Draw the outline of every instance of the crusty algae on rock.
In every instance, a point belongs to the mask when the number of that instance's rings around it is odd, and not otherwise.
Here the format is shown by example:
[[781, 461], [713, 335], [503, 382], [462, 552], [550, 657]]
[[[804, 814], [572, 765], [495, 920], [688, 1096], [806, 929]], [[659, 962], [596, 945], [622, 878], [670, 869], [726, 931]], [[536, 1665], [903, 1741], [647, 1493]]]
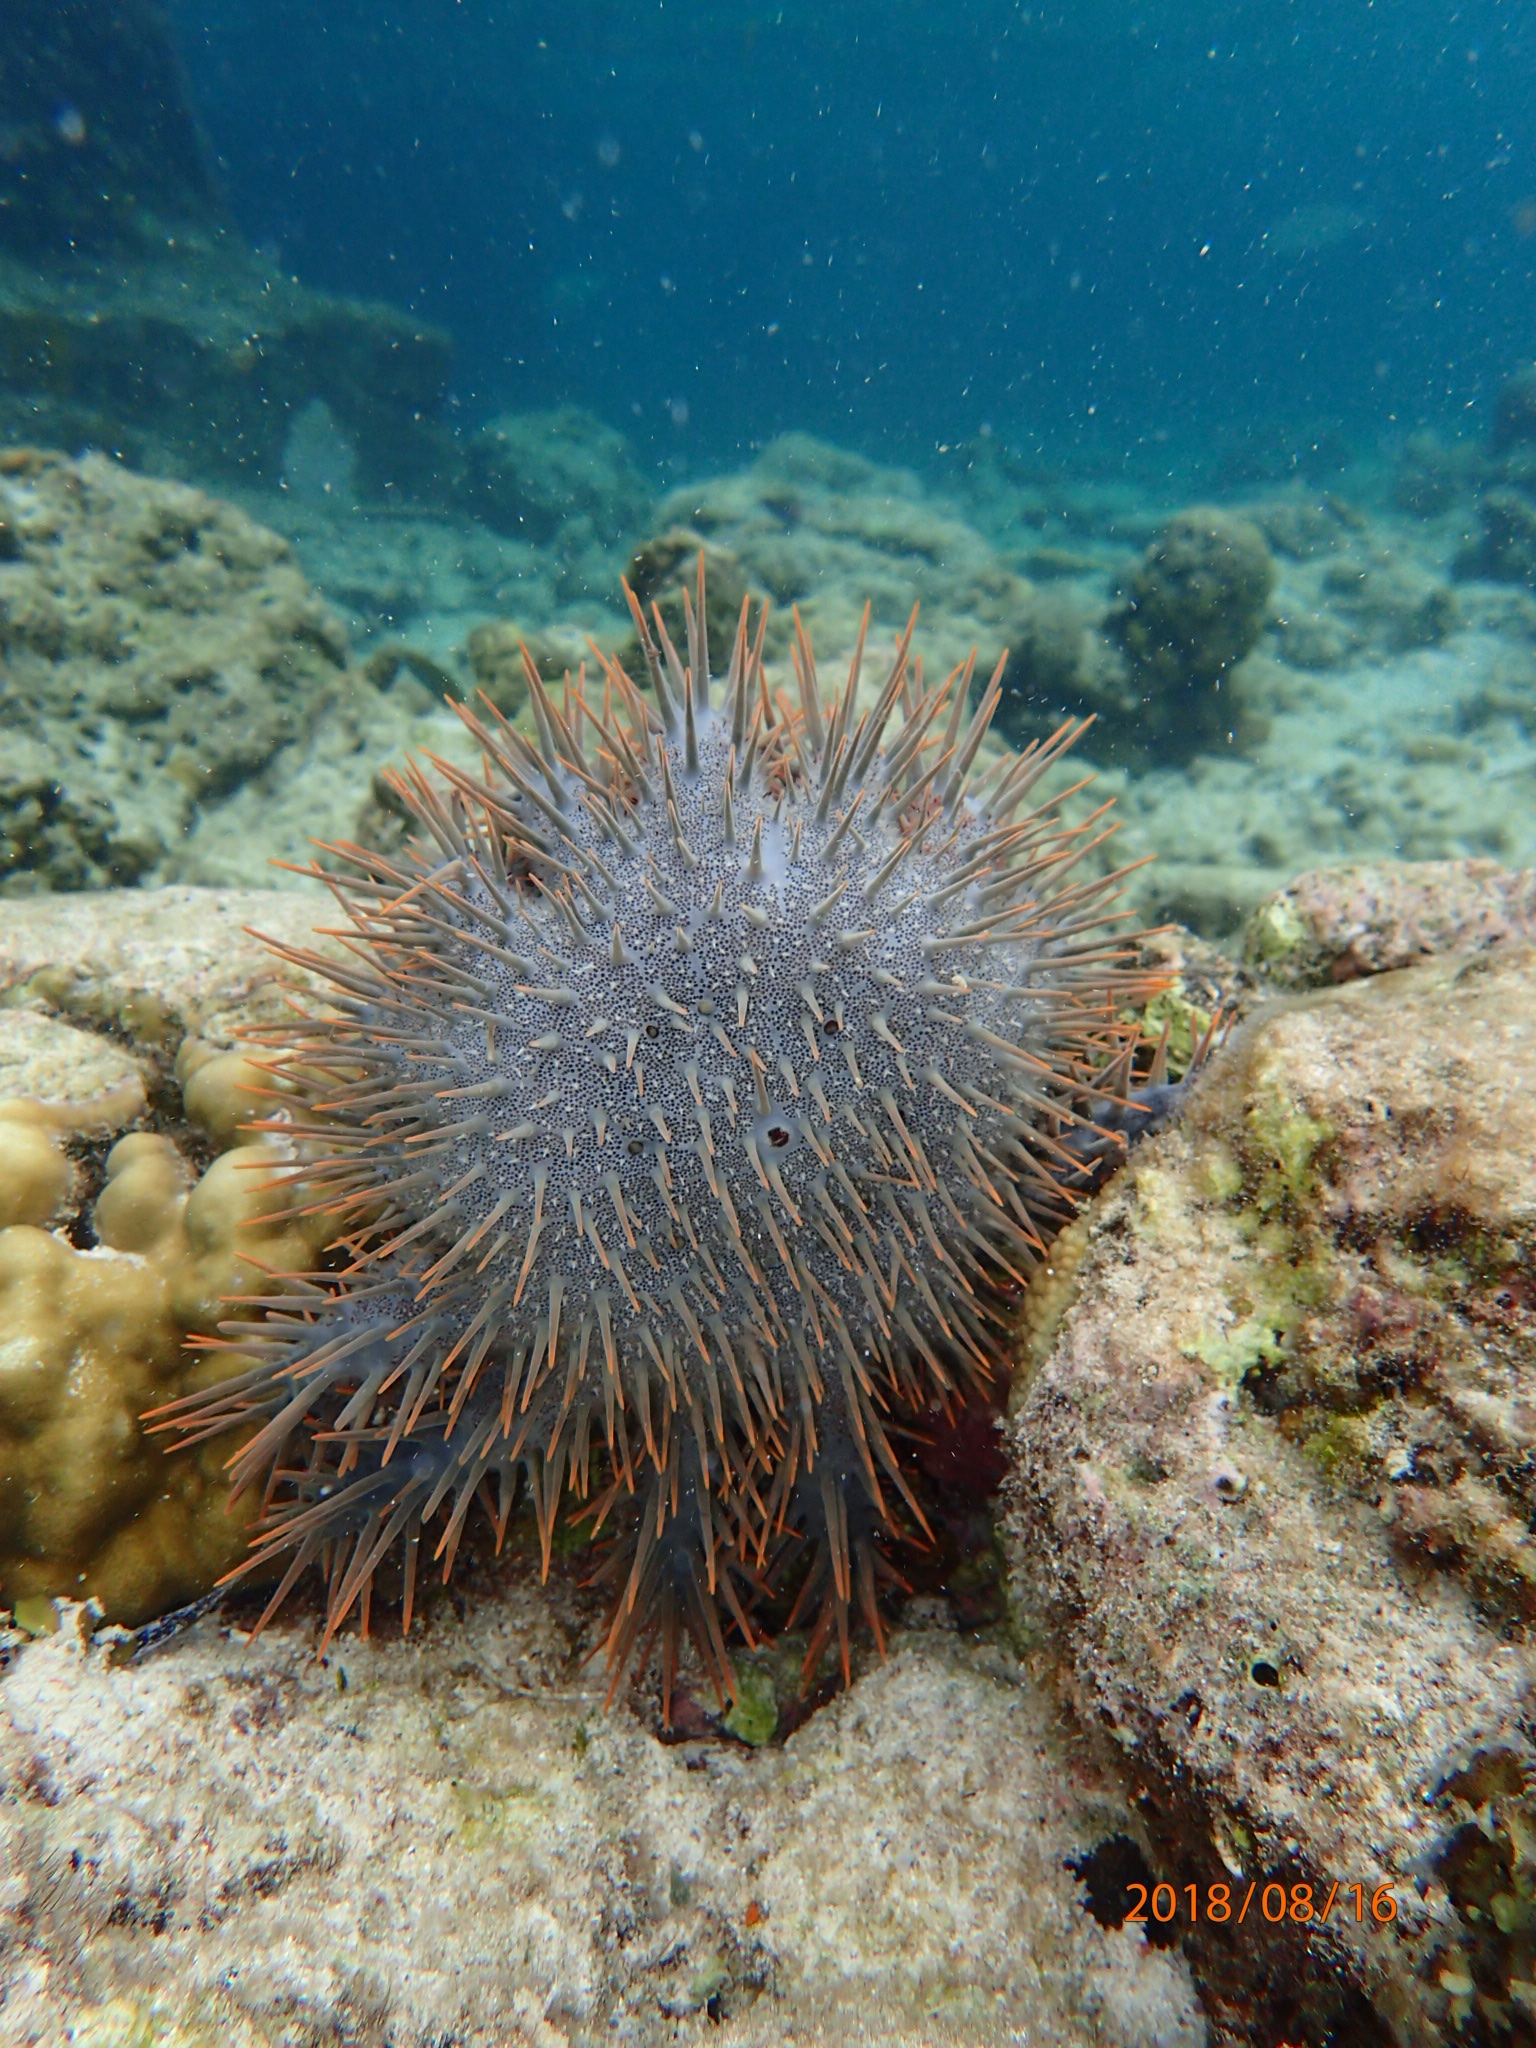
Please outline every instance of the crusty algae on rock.
[[290, 1213], [298, 1204], [268, 1185], [287, 1153], [270, 1135], [240, 1143], [242, 1123], [261, 1111], [251, 1087], [272, 1087], [242, 1056], [187, 1041], [176, 1063], [185, 1111], [217, 1154], [198, 1177], [171, 1138], [149, 1129], [128, 1130], [106, 1152], [100, 1189], [71, 1239], [49, 1228], [70, 1207], [78, 1181], [95, 1162], [77, 1163], [66, 1149], [71, 1136], [113, 1133], [145, 1113], [141, 1081], [86, 1103], [0, 1102], [0, 1433], [0, 1599], [9, 1606], [65, 1595], [97, 1598], [110, 1618], [133, 1623], [197, 1596], [244, 1554], [248, 1516], [226, 1514], [225, 1445], [175, 1460], [141, 1426], [142, 1412], [226, 1375], [233, 1367], [227, 1354], [188, 1349], [187, 1337], [216, 1327], [228, 1296], [271, 1288], [263, 1267], [301, 1271], [311, 1264], [332, 1225]]
[[1086, 1219], [1071, 1308], [1044, 1302], [1057, 1332], [1010, 1421], [1017, 1472], [1006, 1534], [1016, 1600], [1055, 1634], [1078, 1710], [1116, 1738], [1137, 1778], [1169, 1883], [1292, 1884], [1395, 1886], [1390, 1923], [1257, 1924], [1242, 1945], [1190, 1930], [1211, 2012], [1271, 2038], [1392, 2039], [1426, 2048], [1458, 2033], [1492, 2044], [1526, 2041], [1517, 2018], [1536, 2003], [1536, 1747], [1530, 1716], [1529, 1626], [1536, 1617], [1536, 1164], [1536, 950], [1516, 942], [1323, 991], [1255, 1017], [1217, 1059], [1180, 1126], [1149, 1143]]

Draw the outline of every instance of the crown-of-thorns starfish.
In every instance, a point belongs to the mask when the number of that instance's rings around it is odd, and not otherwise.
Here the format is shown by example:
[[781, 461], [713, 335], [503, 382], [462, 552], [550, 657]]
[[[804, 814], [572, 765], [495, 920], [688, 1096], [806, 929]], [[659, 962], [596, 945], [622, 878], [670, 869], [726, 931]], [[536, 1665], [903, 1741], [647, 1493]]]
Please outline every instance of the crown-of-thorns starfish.
[[649, 690], [603, 655], [600, 707], [579, 680], [556, 702], [524, 652], [535, 738], [459, 707], [483, 755], [478, 774], [436, 759], [396, 780], [420, 834], [396, 860], [346, 845], [327, 880], [346, 912], [346, 959], [276, 948], [335, 991], [272, 1061], [289, 1103], [269, 1124], [300, 1148], [290, 1179], [339, 1220], [334, 1273], [303, 1277], [224, 1331], [250, 1368], [160, 1416], [188, 1438], [256, 1425], [232, 1463], [234, 1485], [265, 1500], [248, 1570], [288, 1555], [269, 1615], [312, 1560], [329, 1575], [329, 1632], [368, 1600], [376, 1566], [402, 1544], [408, 1627], [421, 1540], [449, 1571], [472, 1502], [485, 1502], [500, 1540], [520, 1489], [532, 1497], [546, 1564], [562, 1499], [617, 1537], [602, 1569], [615, 1594], [607, 1647], [615, 1679], [657, 1630], [668, 1697], [684, 1627], [721, 1693], [733, 1687], [725, 1626], [752, 1642], [751, 1601], [776, 1573], [803, 1573], [796, 1613], [813, 1615], [809, 1669], [836, 1633], [846, 1674], [851, 1605], [879, 1636], [877, 1537], [923, 1524], [897, 1449], [905, 1425], [1001, 1370], [1016, 1299], [1071, 1205], [1083, 1094], [1128, 1071], [1124, 1006], [1150, 990], [1106, 927], [1119, 876], [1084, 873], [1109, 831], [1103, 807], [1075, 826], [1031, 794], [1083, 729], [1072, 725], [972, 778], [1001, 690], [1002, 662], [968, 717], [973, 660], [930, 689], [910, 651], [915, 609], [874, 698], [859, 710], [868, 610], [842, 688], [828, 701], [797, 615], [793, 648], [797, 700], [771, 694], [744, 602], [723, 687], [710, 678], [702, 560], [685, 605], [687, 660], [629, 593]]

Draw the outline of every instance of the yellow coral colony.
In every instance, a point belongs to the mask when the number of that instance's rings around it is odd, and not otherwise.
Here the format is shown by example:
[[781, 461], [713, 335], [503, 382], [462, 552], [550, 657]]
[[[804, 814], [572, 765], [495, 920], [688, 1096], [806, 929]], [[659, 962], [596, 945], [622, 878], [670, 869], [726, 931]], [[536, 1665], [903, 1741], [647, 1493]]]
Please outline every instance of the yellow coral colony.
[[246, 1513], [226, 1514], [228, 1440], [173, 1460], [138, 1420], [144, 1411], [240, 1369], [238, 1357], [187, 1348], [188, 1334], [215, 1328], [230, 1294], [273, 1290], [264, 1268], [303, 1271], [334, 1231], [334, 1219], [294, 1216], [300, 1199], [268, 1185], [289, 1149], [273, 1134], [252, 1139], [240, 1124], [266, 1110], [250, 1090], [273, 1085], [241, 1055], [187, 1041], [176, 1064], [186, 1115], [217, 1154], [197, 1178], [170, 1137], [133, 1129], [112, 1145], [90, 1217], [94, 1244], [77, 1249], [61, 1226], [74, 1211], [79, 1167], [68, 1149], [70, 1139], [102, 1142], [145, 1116], [144, 1089], [136, 1074], [87, 1102], [0, 1101], [0, 1606], [35, 1612], [52, 1596], [98, 1597], [110, 1618], [134, 1623], [197, 1596], [246, 1552]]

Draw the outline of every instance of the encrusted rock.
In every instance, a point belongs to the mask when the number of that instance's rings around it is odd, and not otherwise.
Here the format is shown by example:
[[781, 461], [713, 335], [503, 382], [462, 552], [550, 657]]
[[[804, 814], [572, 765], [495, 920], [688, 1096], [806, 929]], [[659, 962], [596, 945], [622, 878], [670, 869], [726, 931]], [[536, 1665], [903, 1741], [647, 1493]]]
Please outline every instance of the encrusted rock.
[[[409, 1642], [346, 1643], [318, 1662], [309, 1630], [279, 1625], [254, 1643], [209, 1622], [134, 1664], [82, 1643], [80, 1609], [17, 1656], [0, 1688], [0, 1947], [7, 2040], [151, 2037], [197, 2048], [278, 2048], [302, 2013], [308, 2039], [378, 2038], [408, 2048], [451, 2039], [470, 2048], [557, 2048], [602, 2042], [808, 2048], [989, 2048], [1017, 2038], [1045, 2048], [1203, 2048], [1206, 2030], [1182, 1958], [1088, 1912], [1073, 1868], [1111, 1839], [1133, 1847], [1140, 1824], [1085, 1742], [1064, 1737], [1048, 1695], [1009, 1655], [931, 1628], [901, 1635], [887, 1661], [780, 1746], [656, 1742], [625, 1709], [605, 1710], [601, 1683], [583, 1661], [598, 1633], [569, 1572], [541, 1591], [526, 1530], [492, 1585], [484, 1575], [462, 1620], [440, 1599]], [[88, 1941], [89, 1974], [70, 1967]]]
[[1257, 643], [1277, 572], [1264, 536], [1254, 522], [1215, 507], [1194, 507], [1172, 518], [1135, 568], [1108, 623], [1111, 635], [1123, 646], [1142, 691], [1151, 698], [1146, 713], [1162, 750], [1189, 753], [1219, 735], [1231, 722], [1231, 706], [1219, 699], [1218, 685]]
[[1511, 937], [1536, 938], [1536, 870], [1511, 871], [1490, 860], [1367, 863], [1310, 870], [1262, 903], [1249, 920], [1244, 941], [1245, 964], [1255, 977], [1274, 988], [1293, 990], [1335, 984], [1410, 965], [1436, 954], [1476, 951]]
[[[1531, 1619], [1536, 1611], [1530, 1448], [1536, 1437], [1536, 952], [1513, 940], [1480, 954], [1350, 983], [1258, 1015], [1217, 1058], [1180, 1127], [1149, 1143], [1059, 1256], [1037, 1323], [1046, 1357], [1016, 1398], [1008, 1548], [1019, 1609], [1058, 1633], [1068, 1691], [1086, 1721], [1111, 1731], [1137, 1780], [1167, 1883], [1231, 1888], [1233, 1921], [1182, 1926], [1216, 2016], [1242, 2040], [1516, 2041], [1536, 1988]], [[1076, 1256], [1076, 1304], [1062, 1312], [1063, 1272]], [[1253, 1884], [1253, 1907], [1239, 1933], [1234, 1908]]]

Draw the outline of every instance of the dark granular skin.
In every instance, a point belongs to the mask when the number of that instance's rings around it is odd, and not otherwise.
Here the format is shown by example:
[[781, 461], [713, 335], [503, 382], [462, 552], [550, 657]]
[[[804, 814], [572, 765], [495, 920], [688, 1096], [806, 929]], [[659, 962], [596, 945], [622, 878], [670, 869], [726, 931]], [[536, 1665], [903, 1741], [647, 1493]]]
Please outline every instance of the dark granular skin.
[[298, 1148], [293, 1176], [339, 1219], [333, 1272], [225, 1332], [256, 1364], [160, 1419], [189, 1436], [256, 1425], [233, 1462], [235, 1486], [267, 1495], [252, 1565], [289, 1557], [273, 1608], [311, 1561], [328, 1573], [330, 1631], [367, 1600], [376, 1566], [403, 1544], [408, 1627], [421, 1543], [447, 1570], [477, 1499], [502, 1531], [520, 1491], [532, 1496], [546, 1561], [563, 1502], [615, 1539], [602, 1568], [615, 1599], [607, 1648], [616, 1681], [644, 1639], [659, 1632], [668, 1690], [685, 1629], [722, 1693], [732, 1688], [726, 1629], [752, 1640], [751, 1606], [766, 1584], [797, 1573], [814, 1666], [835, 1633], [846, 1672], [850, 1608], [878, 1631], [879, 1538], [923, 1523], [898, 1448], [910, 1423], [1003, 1372], [1015, 1302], [1111, 1133], [1083, 1110], [1128, 1073], [1127, 1004], [1149, 992], [1104, 924], [1117, 877], [1080, 877], [1104, 820], [1070, 828], [1031, 792], [1077, 735], [1070, 727], [973, 782], [973, 766], [998, 700], [1000, 668], [968, 718], [969, 666], [925, 691], [906, 628], [872, 709], [855, 713], [864, 636], [841, 690], [824, 699], [808, 640], [796, 633], [797, 701], [770, 697], [744, 604], [724, 686], [709, 678], [702, 565], [687, 604], [686, 660], [634, 603], [649, 688], [608, 664], [601, 699], [569, 684], [559, 708], [527, 664], [537, 738], [463, 714], [483, 751], [482, 773], [413, 769], [398, 787], [418, 834], [398, 859], [333, 848], [328, 880], [349, 918], [349, 965], [294, 954], [337, 992], [274, 1060], [288, 1104], [273, 1122]]

